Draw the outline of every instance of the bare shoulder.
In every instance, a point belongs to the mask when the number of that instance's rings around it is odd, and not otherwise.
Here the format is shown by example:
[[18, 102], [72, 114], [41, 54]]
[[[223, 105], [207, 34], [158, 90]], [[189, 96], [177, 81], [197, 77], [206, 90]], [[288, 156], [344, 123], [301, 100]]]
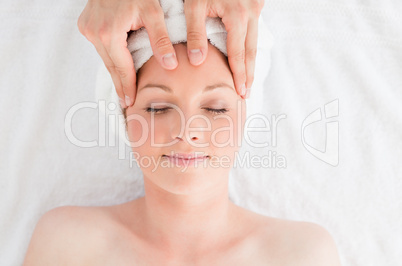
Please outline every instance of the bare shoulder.
[[317, 224], [309, 222], [293, 222], [293, 225], [289, 227], [294, 229], [290, 231], [289, 238], [293, 237], [292, 246], [292, 256], [294, 260], [300, 262], [300, 265], [313, 265], [340, 266], [340, 260], [337, 248], [334, 240], [330, 233], [323, 227]]
[[47, 212], [41, 217], [36, 226], [32, 236], [25, 256], [24, 265], [84, 265], [90, 263], [91, 259], [88, 255], [103, 249], [105, 234], [103, 228], [107, 224], [106, 213], [95, 207], [63, 206], [51, 210]]
[[319, 266], [323, 265], [328, 266], [340, 266], [340, 260], [337, 248], [334, 240], [330, 233], [323, 227], [315, 223], [287, 220], [275, 218], [270, 218], [267, 223], [264, 235], [267, 252], [264, 254], [281, 254], [275, 258], [275, 261], [281, 262], [281, 265], [298, 265]]

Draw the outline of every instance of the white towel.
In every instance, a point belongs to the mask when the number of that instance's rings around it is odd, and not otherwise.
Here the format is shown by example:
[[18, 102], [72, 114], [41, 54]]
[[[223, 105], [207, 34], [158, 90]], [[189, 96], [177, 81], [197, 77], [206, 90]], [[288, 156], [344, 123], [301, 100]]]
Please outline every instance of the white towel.
[[[187, 40], [187, 34], [186, 21], [184, 11], [184, 5], [182, 0], [160, 0], [160, 3], [165, 15], [165, 22], [170, 40], [174, 44], [188, 41]], [[133, 32], [128, 39], [128, 48], [132, 55], [136, 72], [140, 69], [145, 62], [153, 55], [148, 33], [145, 28], [140, 28], [142, 29]], [[223, 53], [227, 56], [226, 42], [227, 34], [225, 27], [220, 18], [216, 18], [206, 17], [206, 29], [207, 37], [214, 46], [215, 46]]]
[[[252, 88], [252, 96], [262, 90], [264, 80], [268, 74], [271, 65], [270, 54], [273, 44], [273, 36], [266, 26], [261, 15], [259, 19], [257, 54], [254, 80]], [[118, 132], [113, 131], [128, 142], [122, 111], [119, 107], [119, 100], [111, 77], [104, 65], [102, 64], [99, 69], [98, 73], [96, 91], [96, 97], [98, 101], [105, 100], [107, 107], [109, 103], [114, 103], [117, 108], [111, 108], [114, 110], [105, 110], [107, 115], [115, 115], [120, 118], [115, 120], [118, 121]], [[175, 44], [187, 41], [187, 31], [184, 10], [184, 5], [182, 0], [159, 0], [165, 15], [165, 22], [171, 43]], [[128, 48], [132, 55], [136, 72], [141, 68], [144, 63], [148, 61], [153, 54], [148, 34], [145, 27], [131, 33], [128, 39]], [[206, 29], [207, 37], [212, 45], [213, 45], [227, 56], [227, 32], [220, 18], [214, 18], [206, 17]], [[254, 113], [253, 107], [261, 106], [262, 102], [262, 97], [254, 99], [253, 104], [248, 104], [247, 113]]]

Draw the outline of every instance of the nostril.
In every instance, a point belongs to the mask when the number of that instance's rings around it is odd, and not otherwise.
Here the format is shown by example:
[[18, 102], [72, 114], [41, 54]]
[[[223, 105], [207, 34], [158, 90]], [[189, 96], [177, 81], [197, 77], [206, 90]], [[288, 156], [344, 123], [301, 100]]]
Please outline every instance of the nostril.
[[[195, 137], [191, 137], [191, 140], [198, 140], [198, 137], [194, 136]], [[183, 140], [183, 138], [182, 138], [178, 136], [177, 135], [176, 139]]]

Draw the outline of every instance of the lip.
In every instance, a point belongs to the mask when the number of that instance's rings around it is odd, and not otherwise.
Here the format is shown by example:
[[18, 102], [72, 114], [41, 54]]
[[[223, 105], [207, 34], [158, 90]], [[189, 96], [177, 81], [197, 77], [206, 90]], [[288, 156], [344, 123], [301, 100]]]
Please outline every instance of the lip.
[[195, 164], [195, 162], [201, 162], [211, 157], [207, 155], [194, 154], [184, 153], [173, 153], [175, 154], [167, 155], [165, 154], [161, 156], [167, 158], [173, 163], [178, 166], [187, 166]]
[[173, 153], [175, 154], [167, 155], [165, 154], [161, 156], [163, 157], [165, 156], [170, 158], [186, 160], [191, 160], [204, 159], [210, 156], [206, 155], [202, 155], [194, 153], [190, 154], [191, 153]]

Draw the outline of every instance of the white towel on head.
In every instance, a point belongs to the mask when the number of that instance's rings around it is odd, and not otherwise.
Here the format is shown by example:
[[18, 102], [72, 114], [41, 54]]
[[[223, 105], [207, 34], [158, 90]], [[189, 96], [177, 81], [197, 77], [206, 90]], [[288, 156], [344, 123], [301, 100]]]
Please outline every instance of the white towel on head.
[[[263, 83], [270, 69], [270, 54], [273, 44], [273, 36], [264, 23], [262, 16], [260, 16], [258, 26], [258, 35], [257, 54], [253, 87], [251, 95], [258, 95], [261, 91], [263, 87]], [[187, 30], [184, 9], [184, 5], [182, 0], [159, 0], [165, 15], [165, 22], [171, 43], [175, 44], [187, 41]], [[150, 59], [153, 54], [148, 34], [144, 27], [139, 30], [132, 32], [128, 38], [128, 48], [132, 55], [136, 72]], [[118, 107], [111, 110], [108, 107], [106, 115], [114, 115], [122, 117], [122, 111], [119, 107], [119, 100], [111, 77], [103, 64], [99, 67], [96, 89], [96, 96], [97, 100], [106, 100], [106, 107], [110, 102], [114, 103]], [[206, 17], [206, 29], [207, 37], [212, 45], [213, 45], [227, 56], [227, 33], [225, 27], [220, 18], [214, 18]], [[116, 135], [122, 138], [128, 139], [125, 128], [125, 124], [123, 119], [116, 119], [118, 122], [117, 132], [114, 131], [115, 127], [111, 127]], [[257, 107], [263, 104], [261, 97], [255, 97], [249, 100], [253, 103], [247, 105], [247, 113], [253, 113], [253, 106]]]
[[[160, 3], [165, 15], [164, 18], [170, 41], [175, 44], [187, 41], [187, 32], [186, 21], [184, 11], [184, 5], [182, 0], [160, 0]], [[127, 41], [128, 45], [128, 48], [132, 55], [136, 72], [140, 69], [145, 62], [153, 55], [148, 33], [144, 27], [131, 33]], [[206, 28], [207, 38], [210, 40], [211, 44], [218, 48], [221, 52], [227, 56], [226, 40], [227, 34], [225, 27], [220, 18], [216, 18], [206, 17]]]

